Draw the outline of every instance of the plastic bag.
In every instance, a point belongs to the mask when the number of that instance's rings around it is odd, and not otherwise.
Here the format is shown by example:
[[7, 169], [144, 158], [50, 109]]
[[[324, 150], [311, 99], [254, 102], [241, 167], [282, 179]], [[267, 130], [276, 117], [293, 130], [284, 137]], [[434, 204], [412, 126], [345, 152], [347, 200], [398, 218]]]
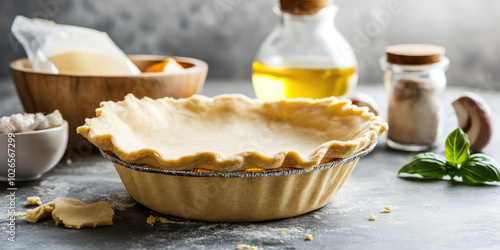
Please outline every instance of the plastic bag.
[[21, 16], [16, 16], [11, 28], [12, 32], [17, 39], [23, 46], [33, 69], [39, 72], [58, 74], [101, 75], [136, 75], [142, 73], [116, 45], [106, 33], [87, 28], [67, 25], [61, 25], [54, 22], [41, 19], [31, 19]]

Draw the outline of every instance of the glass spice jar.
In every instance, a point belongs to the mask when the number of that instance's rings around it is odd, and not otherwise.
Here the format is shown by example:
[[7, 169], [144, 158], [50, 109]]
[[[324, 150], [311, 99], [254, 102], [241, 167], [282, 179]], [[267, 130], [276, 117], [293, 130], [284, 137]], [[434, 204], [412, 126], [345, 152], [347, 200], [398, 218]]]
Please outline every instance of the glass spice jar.
[[401, 44], [385, 47], [386, 55], [380, 59], [381, 68], [385, 71], [384, 78], [384, 84], [388, 100], [388, 120], [389, 128], [387, 145], [392, 148], [405, 151], [424, 151], [432, 149], [442, 134], [442, 125], [444, 93], [447, 82], [445, 72], [448, 68], [450, 60], [444, 56], [446, 49], [440, 46], [424, 44]]
[[343, 96], [351, 92], [356, 86], [358, 78], [356, 57], [350, 45], [334, 26], [334, 19], [338, 9], [331, 0], [280, 0], [279, 8], [275, 6], [274, 11], [280, 20], [277, 26], [262, 44], [257, 53], [253, 65], [252, 83], [257, 97], [262, 100], [270, 101], [285, 98], [298, 98], [302, 97], [315, 99], [333, 96]]

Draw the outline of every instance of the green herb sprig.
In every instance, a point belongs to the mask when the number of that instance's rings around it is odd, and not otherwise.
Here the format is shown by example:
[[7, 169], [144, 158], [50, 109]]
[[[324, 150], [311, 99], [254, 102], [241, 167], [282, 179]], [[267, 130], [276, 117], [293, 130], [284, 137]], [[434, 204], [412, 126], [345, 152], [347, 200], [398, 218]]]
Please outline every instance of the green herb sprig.
[[403, 174], [418, 174], [424, 179], [441, 179], [446, 176], [450, 176], [453, 181], [455, 177], [462, 177], [462, 182], [466, 184], [483, 184], [486, 182], [496, 182], [500, 181], [500, 172], [498, 169], [499, 163], [492, 158], [481, 153], [470, 155], [469, 150], [470, 143], [466, 134], [459, 127], [447, 137], [445, 148], [445, 157], [432, 153], [424, 153], [416, 155], [409, 163], [405, 165], [399, 170], [398, 175]]

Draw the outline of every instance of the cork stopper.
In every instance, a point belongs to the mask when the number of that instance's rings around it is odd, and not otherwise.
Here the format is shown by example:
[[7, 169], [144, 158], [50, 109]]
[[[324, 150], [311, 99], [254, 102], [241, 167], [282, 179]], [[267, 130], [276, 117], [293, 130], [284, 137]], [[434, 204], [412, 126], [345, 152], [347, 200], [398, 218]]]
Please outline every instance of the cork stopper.
[[399, 44], [395, 45], [389, 46], [385, 48], [387, 62], [395, 64], [416, 65], [427, 64], [431, 64], [440, 62], [445, 53], [445, 48], [441, 46], [426, 44]]
[[292, 14], [301, 15], [305, 15], [317, 13], [321, 9], [330, 5], [333, 3], [333, 0], [280, 0], [280, 7], [283, 12], [286, 12]]

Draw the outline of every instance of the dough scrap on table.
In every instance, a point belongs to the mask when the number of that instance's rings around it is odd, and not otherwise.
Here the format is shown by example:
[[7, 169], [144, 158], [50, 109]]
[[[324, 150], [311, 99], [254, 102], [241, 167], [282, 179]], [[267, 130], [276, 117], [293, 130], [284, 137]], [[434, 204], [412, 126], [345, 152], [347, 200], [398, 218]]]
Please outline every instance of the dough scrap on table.
[[313, 240], [313, 236], [310, 234], [306, 234], [305, 239], [307, 241], [312, 241]]
[[41, 205], [42, 203], [42, 202], [39, 196], [34, 196], [32, 197], [28, 197], [27, 200], [27, 204], [30, 205]]
[[12, 217], [16, 218], [19, 217], [24, 216], [27, 214], [23, 212], [16, 212], [14, 213], [8, 214], [6, 218], [8, 218], [8, 219]]
[[113, 221], [114, 211], [108, 202], [99, 202], [91, 204], [87, 204], [79, 200], [63, 197], [59, 197], [52, 201], [36, 208], [27, 210], [25, 219], [30, 222], [35, 223], [42, 219], [51, 215], [56, 222], [56, 226], [62, 223], [67, 227], [70, 228], [80, 229], [86, 227], [93, 227], [113, 225]]
[[153, 216], [151, 215], [147, 218], [146, 222], [152, 226], [153, 226], [156, 220], [157, 219]]
[[163, 217], [160, 217], [156, 220], [160, 220], [159, 221], [164, 224], [166, 223], [169, 223], [171, 221], [169, 220], [168, 219]]
[[152, 226], [153, 226], [155, 222], [159, 221], [163, 224], [172, 222], [166, 218], [162, 217], [155, 217], [152, 215], [151, 215], [147, 218], [146, 223]]
[[259, 250], [260, 249], [256, 246], [253, 246], [245, 244], [239, 244], [236, 249], [240, 250], [245, 249], [255, 250]]

